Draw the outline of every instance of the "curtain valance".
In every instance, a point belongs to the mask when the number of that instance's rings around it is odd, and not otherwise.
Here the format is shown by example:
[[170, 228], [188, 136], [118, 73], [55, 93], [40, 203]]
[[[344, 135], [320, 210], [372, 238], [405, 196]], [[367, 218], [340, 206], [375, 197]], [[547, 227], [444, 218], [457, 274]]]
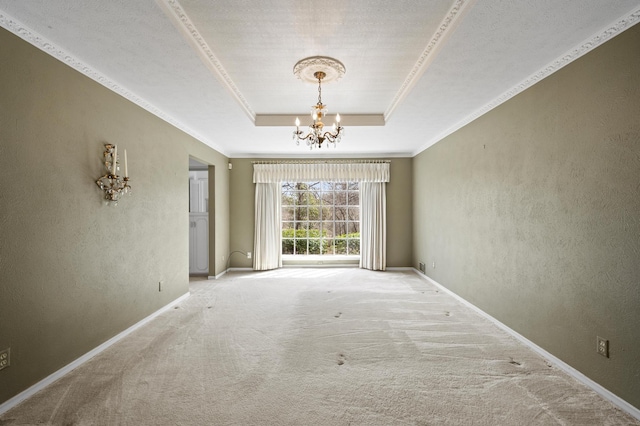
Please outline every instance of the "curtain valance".
[[387, 162], [373, 162], [369, 163], [361, 162], [350, 162], [322, 163], [282, 163], [254, 164], [254, 168], [253, 183], [272, 183], [290, 181], [298, 182], [303, 181], [317, 181], [342, 182], [346, 181], [355, 182], [389, 182], [389, 168], [390, 164]]

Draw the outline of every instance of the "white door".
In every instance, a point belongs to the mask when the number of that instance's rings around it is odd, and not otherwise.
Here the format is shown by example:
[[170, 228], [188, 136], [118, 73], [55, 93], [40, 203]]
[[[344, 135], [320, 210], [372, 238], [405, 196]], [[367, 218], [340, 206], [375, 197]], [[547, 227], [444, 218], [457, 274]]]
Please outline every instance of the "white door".
[[190, 274], [208, 274], [208, 268], [208, 213], [190, 213], [190, 228], [189, 232], [190, 242], [190, 260], [189, 264], [190, 270]]

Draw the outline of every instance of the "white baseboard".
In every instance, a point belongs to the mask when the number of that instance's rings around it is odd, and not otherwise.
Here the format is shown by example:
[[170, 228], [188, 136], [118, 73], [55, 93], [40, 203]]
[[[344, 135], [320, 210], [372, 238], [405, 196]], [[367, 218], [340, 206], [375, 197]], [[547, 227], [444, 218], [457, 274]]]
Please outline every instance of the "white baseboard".
[[289, 264], [283, 263], [281, 268], [292, 269], [313, 269], [334, 268], [359, 268], [359, 264]]
[[228, 272], [228, 269], [227, 269], [218, 274], [214, 276], [208, 276], [207, 278], [210, 280], [216, 280], [220, 278]]
[[161, 314], [169, 310], [176, 305], [190, 297], [190, 292], [185, 294], [166, 305], [128, 328], [72, 362], [15, 396], [0, 405], [0, 416], [4, 413], [27, 399], [81, 365], [130, 334], [151, 321]]
[[[297, 268], [356, 268], [360, 267], [358, 265], [342, 264], [333, 264], [311, 265], [286, 265], [281, 268], [290, 268], [288, 269]], [[241, 267], [230, 267], [224, 272], [215, 277], [207, 277], [210, 279], [216, 279], [220, 277], [227, 272], [251, 272], [255, 270], [253, 268]], [[387, 267], [386, 270], [389, 271], [412, 271], [415, 269], [412, 267]]]
[[416, 274], [437, 287], [444, 292], [450, 295], [485, 318], [489, 320], [497, 326], [511, 335], [558, 368], [593, 390], [602, 397], [640, 421], [640, 410], [616, 395], [574, 368], [569, 365], [518, 333], [509, 327], [460, 296], [453, 292], [415, 268], [412, 268]]
[[227, 269], [227, 272], [252, 272], [254, 271], [253, 268], [249, 267], [231, 267]]
[[214, 276], [208, 276], [208, 279], [218, 279], [220, 278], [228, 272], [238, 271], [249, 272], [254, 271], [255, 270], [251, 267], [228, 267], [227, 269], [218, 274]]

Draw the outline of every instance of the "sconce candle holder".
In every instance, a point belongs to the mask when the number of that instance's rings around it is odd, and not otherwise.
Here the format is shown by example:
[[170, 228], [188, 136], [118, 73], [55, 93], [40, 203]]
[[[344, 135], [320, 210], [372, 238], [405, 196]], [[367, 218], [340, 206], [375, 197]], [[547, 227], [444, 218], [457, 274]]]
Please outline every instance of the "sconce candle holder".
[[117, 145], [105, 144], [104, 159], [104, 165], [107, 170], [107, 174], [99, 178], [96, 183], [105, 194], [105, 198], [108, 202], [112, 202], [117, 205], [118, 202], [122, 195], [131, 193], [131, 188], [129, 184], [129, 181], [126, 150], [124, 152], [124, 177], [118, 176], [118, 164]]

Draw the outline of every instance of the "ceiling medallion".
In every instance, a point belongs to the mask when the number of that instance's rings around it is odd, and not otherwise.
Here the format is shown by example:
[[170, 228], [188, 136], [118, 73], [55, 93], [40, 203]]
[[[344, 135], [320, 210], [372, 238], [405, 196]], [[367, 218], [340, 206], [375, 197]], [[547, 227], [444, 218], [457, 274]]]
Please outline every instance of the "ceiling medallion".
[[311, 114], [313, 122], [309, 127], [308, 135], [304, 135], [300, 128], [300, 119], [296, 118], [296, 129], [293, 134], [293, 138], [298, 146], [301, 140], [305, 140], [307, 145], [312, 149], [315, 147], [320, 148], [325, 141], [334, 145], [340, 141], [345, 129], [340, 124], [340, 115], [336, 114], [336, 121], [333, 126], [333, 131], [323, 131], [324, 124], [321, 119], [327, 114], [326, 105], [322, 104], [321, 93], [321, 86], [322, 82], [329, 82], [338, 80], [343, 76], [346, 70], [342, 63], [332, 58], [319, 56], [301, 59], [294, 67], [293, 71], [296, 76], [303, 81], [309, 82], [318, 83], [318, 101], [311, 109]]

